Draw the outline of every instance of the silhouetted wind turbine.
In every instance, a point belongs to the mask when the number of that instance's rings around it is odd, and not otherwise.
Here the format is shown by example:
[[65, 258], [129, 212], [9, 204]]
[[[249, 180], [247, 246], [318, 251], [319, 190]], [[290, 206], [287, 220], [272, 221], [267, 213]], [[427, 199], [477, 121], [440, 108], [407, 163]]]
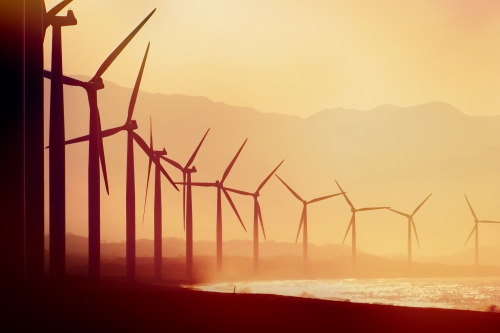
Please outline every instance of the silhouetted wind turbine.
[[226, 169], [220, 181], [218, 180], [213, 183], [207, 182], [194, 182], [190, 184], [194, 186], [205, 187], [215, 187], [217, 190], [217, 209], [216, 232], [216, 249], [217, 265], [217, 269], [219, 273], [222, 271], [222, 206], [221, 197], [223, 193], [231, 206], [244, 230], [247, 231], [240, 216], [228, 192], [229, 188], [224, 187], [224, 182], [227, 177], [240, 153], [247, 141], [247, 138], [243, 143], [238, 151]]
[[[47, 12], [46, 10], [45, 1], [42, 1], [43, 11], [43, 37], [45, 37], [46, 31], [49, 26], [53, 24], [54, 20], [59, 22], [63, 19], [69, 20], [65, 23], [75, 20], [75, 24], [69, 24], [72, 25], [76, 24], [76, 19], [75, 19], [72, 10], [68, 11], [68, 15], [65, 17], [57, 17], [56, 15], [70, 3], [74, 0], [66, 0], [62, 1]], [[68, 25], [67, 23], [62, 25]]]
[[71, 2], [71, 1], [63, 1], [47, 12], [43, 0], [44, 22], [44, 28], [43, 32], [44, 36], [47, 28], [52, 25], [52, 48], [51, 71], [52, 69], [50, 100], [49, 137], [49, 144], [51, 148], [49, 151], [49, 239], [50, 247], [49, 276], [61, 278], [65, 273], [65, 157], [65, 149], [64, 106], [63, 83], [62, 56], [62, 48], [61, 35], [63, 26], [77, 25], [77, 21], [72, 11], [70, 9], [66, 16], [56, 16], [58, 12]]
[[412, 247], [411, 242], [412, 228], [413, 228], [419, 249], [420, 247], [417, 231], [414, 222], [413, 217], [416, 213], [419, 210], [432, 194], [433, 193], [429, 194], [411, 214], [404, 213], [400, 211], [395, 210], [391, 208], [388, 209], [392, 211], [407, 218], [408, 218], [408, 264], [411, 264], [412, 260]]
[[[134, 160], [134, 141], [136, 142], [141, 138], [134, 132], [138, 127], [136, 121], [132, 119], [133, 114], [144, 69], [150, 45], [149, 42], [136, 80], [136, 82], [131, 97], [128, 110], [128, 115], [124, 125], [106, 130], [101, 132], [101, 137], [106, 137], [111, 136], [121, 131], [127, 131], [127, 165], [126, 188], [126, 256], [127, 276], [129, 280], [135, 280], [135, 243], [136, 239], [135, 234], [136, 229], [135, 198], [135, 183]], [[69, 140], [65, 143], [69, 144], [86, 141], [90, 138], [86, 135], [81, 137]], [[146, 149], [145, 152], [148, 156], [153, 153]]]
[[259, 272], [258, 271], [259, 253], [259, 220], [264, 238], [266, 240], [266, 236], [262, 216], [262, 214], [258, 198], [260, 195], [260, 191], [273, 175], [281, 165], [285, 161], [281, 161], [278, 165], [262, 182], [259, 186], [256, 191], [252, 193], [244, 191], [233, 189], [227, 188], [228, 191], [243, 195], [252, 196], [254, 201], [254, 226], [253, 235], [254, 269], [255, 273]]
[[464, 193], [464, 195], [469, 207], [474, 218], [474, 226], [465, 243], [464, 246], [467, 244], [473, 233], [475, 233], [475, 265], [478, 266], [478, 229], [479, 223], [500, 223], [500, 222], [496, 221], [486, 220], [479, 220], [476, 215], [466, 195]]
[[192, 281], [193, 253], [193, 226], [192, 203], [192, 187], [191, 174], [197, 172], [196, 166], [191, 166], [210, 129], [208, 129], [186, 164], [184, 167], [175, 161], [170, 159], [165, 156], [161, 156], [161, 158], [180, 170], [183, 174], [183, 221], [186, 234], [186, 273], [188, 281]]
[[[149, 154], [150, 158], [149, 160], [147, 181], [144, 205], [144, 211], [145, 212], [151, 167], [153, 162], [155, 163], [154, 210], [154, 276], [156, 280], [161, 280], [162, 276], [162, 212], [161, 179], [160, 177], [162, 173], [177, 190], [179, 190], [171, 178], [161, 165], [160, 158], [167, 154], [167, 153], [164, 147], [163, 150], [154, 150], [153, 144], [152, 123], [150, 118], [150, 143], [149, 150], [154, 153]], [[144, 220], [144, 214], [143, 212], [143, 222]]]
[[384, 209], [388, 209], [391, 207], [369, 207], [356, 209], [345, 193], [337, 181], [335, 180], [336, 183], [343, 194], [346, 201], [351, 208], [352, 215], [351, 216], [350, 222], [346, 231], [342, 244], [344, 244], [346, 238], [349, 231], [352, 226], [352, 260], [353, 264], [356, 264], [356, 222], [355, 218], [357, 212]]
[[307, 230], [308, 232], [307, 219], [307, 205], [343, 194], [345, 195], [341, 189], [342, 193], [338, 193], [330, 195], [320, 197], [307, 201], [301, 197], [283, 180], [277, 175], [276, 176], [283, 184], [298, 200], [302, 202], [303, 206], [301, 217], [297, 234], [296, 239], [296, 243], [297, 243], [300, 232], [303, 226], [303, 253], [304, 265], [307, 265], [308, 259], [308, 235]]
[[[156, 8], [118, 45], [118, 46], [106, 59], [101, 65], [91, 80], [87, 82], [64, 76], [63, 83], [68, 85], [79, 86], [85, 89], [88, 96], [90, 112], [89, 127], [89, 168], [88, 185], [89, 249], [89, 276], [94, 279], [98, 279], [100, 275], [100, 190], [99, 167], [99, 159], [101, 163], [106, 189], [109, 193], [105, 163], [99, 112], [97, 100], [97, 91], [104, 88], [104, 85], [101, 77], [122, 51], [153, 14]], [[52, 72], [44, 71], [45, 77], [51, 78]]]

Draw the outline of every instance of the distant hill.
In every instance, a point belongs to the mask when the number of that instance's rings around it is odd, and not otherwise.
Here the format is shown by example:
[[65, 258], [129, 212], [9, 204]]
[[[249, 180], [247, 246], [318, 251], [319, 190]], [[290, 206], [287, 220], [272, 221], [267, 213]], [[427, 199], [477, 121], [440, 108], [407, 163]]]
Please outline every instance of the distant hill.
[[[213, 181], [219, 178], [244, 139], [249, 140], [226, 182], [227, 186], [253, 191], [264, 178], [282, 159], [286, 160], [278, 172], [305, 200], [339, 191], [333, 180], [338, 180], [356, 206], [390, 206], [399, 210], [412, 211], [430, 192], [434, 194], [415, 217], [422, 249], [414, 248], [415, 257], [449, 256], [462, 250], [463, 244], [472, 227], [472, 216], [462, 194], [467, 193], [479, 218], [500, 219], [500, 117], [468, 116], [447, 103], [437, 102], [408, 107], [385, 105], [366, 111], [349, 110], [340, 108], [319, 111], [306, 118], [276, 114], [262, 113], [250, 108], [232, 106], [202, 97], [155, 94], [140, 92], [134, 116], [139, 126], [138, 133], [149, 142], [149, 118], [153, 119], [154, 147], [167, 149], [169, 157], [184, 165], [208, 127], [210, 132], [194, 163], [198, 170], [193, 176], [193, 181]], [[102, 239], [112, 244], [124, 240], [125, 166], [125, 135], [121, 133], [114, 137], [104, 139], [110, 186], [110, 196], [102, 194]], [[387, 211], [359, 213], [357, 221], [358, 247], [360, 251], [381, 255], [406, 255], [406, 220]], [[268, 240], [263, 246], [263, 254], [268, 243], [294, 242], [302, 206], [280, 183], [272, 179], [262, 192], [260, 197]], [[67, 148], [67, 197], [68, 231], [80, 235], [87, 234], [87, 145], [79, 144]], [[342, 241], [350, 216], [350, 210], [341, 196], [328, 201], [311, 205], [309, 211], [309, 240], [311, 244], [338, 244]], [[118, 126], [125, 122], [131, 90], [105, 81], [105, 89], [99, 92], [99, 104], [103, 129]], [[207, 242], [215, 240], [215, 192], [210, 189], [194, 189], [194, 239]], [[137, 239], [152, 239], [153, 184], [150, 185], [144, 223], [142, 218], [147, 172], [147, 159], [136, 146]], [[66, 137], [71, 138], [88, 132], [88, 101], [82, 89], [65, 87]], [[251, 201], [246, 198], [233, 197], [249, 232], [243, 231], [227, 203], [223, 203], [224, 240], [252, 240], [253, 216]], [[165, 182], [163, 186], [164, 237], [184, 238], [180, 195]], [[496, 225], [480, 226], [480, 247], [497, 247], [500, 231]], [[178, 181], [181, 175], [173, 168], [165, 166]], [[49, 83], [46, 79], [46, 107], [49, 103]], [[481, 249], [481, 257], [490, 252]], [[466, 249], [474, 248], [471, 242]]]
[[[302, 258], [302, 246], [298, 244], [270, 241], [260, 243], [260, 257], [265, 259], [290, 256]], [[351, 250], [350, 246], [327, 244], [319, 246], [311, 244], [309, 248], [309, 258], [313, 260], [351, 260]], [[468, 250], [449, 256], [420, 257], [417, 261], [431, 263], [435, 262], [459, 265], [469, 265], [473, 263], [474, 251]], [[253, 242], [244, 240], [230, 240], [223, 243], [223, 255], [253, 258]], [[163, 256], [168, 257], [185, 257], [185, 240], [173, 237], [163, 238]], [[88, 255], [88, 239], [83, 236], [76, 235], [69, 233], [66, 237], [68, 254]], [[113, 259], [125, 256], [125, 242], [106, 242], [101, 245], [101, 255], [105, 258]], [[194, 245], [194, 254], [198, 256], [215, 256], [215, 241], [196, 241]], [[136, 242], [137, 257], [153, 257], [153, 240], [139, 238]], [[482, 256], [481, 264], [493, 266], [500, 266], [500, 261], [497, 255], [500, 251], [500, 247], [486, 248]], [[359, 251], [358, 255], [365, 261], [382, 263], [392, 261], [406, 262], [407, 257], [403, 256], [387, 257], [381, 257], [372, 255]], [[46, 236], [45, 246], [48, 247], [48, 236]]]
[[[345, 278], [359, 277], [374, 278], [419, 277], [463, 277], [500, 276], [500, 267], [497, 262], [488, 262], [484, 259], [480, 268], [473, 267], [470, 253], [438, 258], [434, 257], [415, 261], [410, 269], [407, 264], [406, 257], [389, 258], [376, 256], [360, 251], [358, 253], [357, 267], [353, 270], [350, 247], [330, 244], [310, 247], [308, 268], [304, 271], [304, 264], [300, 245], [270, 241], [262, 243], [260, 249], [260, 269], [257, 278], [264, 279]], [[250, 241], [232, 241], [223, 243], [223, 274], [216, 274], [215, 255], [215, 241], [199, 241], [194, 243], [194, 252], [195, 274], [200, 281], [252, 279], [256, 278], [253, 268], [252, 245]], [[172, 279], [185, 279], [185, 240], [171, 237], [163, 239], [164, 277]], [[68, 274], [86, 275], [88, 270], [87, 253], [87, 238], [72, 234], [67, 234], [67, 256]], [[103, 243], [101, 248], [103, 275], [123, 276], [125, 272], [125, 243]], [[153, 240], [140, 239], [136, 242], [138, 275], [142, 278], [151, 278], [153, 270]]]

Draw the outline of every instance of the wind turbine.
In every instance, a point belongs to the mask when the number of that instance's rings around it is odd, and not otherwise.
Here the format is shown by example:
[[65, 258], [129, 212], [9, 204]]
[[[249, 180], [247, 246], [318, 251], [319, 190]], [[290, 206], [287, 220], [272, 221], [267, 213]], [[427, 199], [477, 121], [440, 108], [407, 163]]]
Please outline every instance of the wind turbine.
[[166, 161], [178, 169], [183, 173], [183, 221], [186, 234], [186, 273], [188, 281], [192, 281], [193, 263], [193, 225], [192, 202], [192, 187], [191, 174], [197, 172], [196, 166], [191, 166], [210, 129], [209, 128], [192, 154], [187, 163], [183, 166], [165, 156], [161, 156], [160, 158]]
[[[81, 87], [85, 89], [88, 96], [90, 113], [89, 126], [89, 151], [88, 184], [88, 202], [89, 232], [89, 276], [94, 279], [98, 279], [100, 275], [100, 195], [99, 162], [100, 160], [107, 192], [109, 193], [105, 163], [105, 159], [101, 131], [100, 119], [97, 98], [97, 91], [103, 89], [104, 85], [101, 77], [122, 51], [153, 14], [155, 9], [118, 45], [118, 46], [106, 59], [101, 65], [91, 80], [86, 82], [65, 76], [63, 76], [63, 83], [68, 85]], [[44, 71], [44, 76], [51, 79], [52, 73], [48, 71]]]
[[49, 241], [50, 245], [49, 276], [60, 278], [65, 274], [65, 154], [64, 104], [63, 85], [62, 52], [62, 46], [61, 35], [63, 26], [77, 25], [77, 21], [72, 11], [70, 9], [66, 16], [57, 16], [58, 12], [71, 2], [71, 0], [63, 1], [47, 12], [43, 1], [44, 20], [43, 38], [48, 27], [52, 25], [52, 44], [50, 106], [49, 127], [49, 144], [51, 148], [49, 152]]
[[[69, 23], [74, 19], [74, 15], [72, 11], [68, 11], [67, 17], [57, 17], [56, 15], [70, 3], [74, 0], [65, 0], [62, 1], [47, 12], [45, 4], [45, 1], [42, 1], [43, 11], [43, 38], [45, 37], [46, 31], [51, 24], [52, 26], [54, 21], [58, 22], [65, 21], [61, 19], [67, 19]], [[76, 18], [75, 23], [70, 25], [76, 24]], [[63, 24], [66, 25], [68, 24]]]
[[346, 238], [349, 231], [352, 226], [352, 260], [354, 266], [356, 263], [356, 220], [355, 220], [357, 212], [384, 209], [388, 209], [391, 207], [373, 207], [359, 208], [355, 208], [354, 206], [345, 193], [337, 181], [335, 180], [336, 183], [343, 194], [346, 201], [350, 207], [352, 213], [351, 217], [350, 222], [346, 231], [342, 244], [344, 244]]
[[260, 195], [260, 191], [269, 180], [272, 176], [282, 164], [285, 161], [282, 161], [272, 171], [262, 182], [259, 186], [256, 191], [252, 193], [244, 191], [233, 189], [227, 188], [228, 191], [243, 195], [252, 196], [254, 201], [254, 220], [253, 241], [254, 263], [254, 270], [256, 274], [258, 272], [259, 252], [259, 220], [264, 238], [266, 240], [266, 236], [262, 216], [260, 205], [258, 199]]
[[419, 210], [432, 194], [433, 193], [429, 194], [411, 214], [409, 214], [390, 208], [388, 209], [394, 212], [407, 218], [408, 220], [408, 264], [410, 265], [412, 261], [412, 247], [411, 243], [412, 229], [413, 228], [418, 246], [420, 249], [420, 246], [418, 236], [414, 222], [413, 217], [416, 213]]
[[190, 184], [194, 186], [205, 187], [215, 187], [217, 190], [217, 208], [216, 231], [216, 247], [217, 269], [219, 273], [222, 271], [222, 203], [221, 198], [223, 193], [231, 206], [239, 221], [244, 230], [247, 231], [240, 216], [228, 192], [229, 188], [224, 186], [224, 182], [227, 177], [240, 153], [247, 141], [247, 138], [243, 143], [238, 151], [228, 166], [225, 170], [221, 179], [214, 182], [215, 183], [205, 182], [194, 182]]
[[[154, 276], [156, 280], [161, 280], [162, 276], [162, 210], [161, 179], [160, 177], [162, 173], [178, 191], [178, 188], [170, 177], [165, 171], [161, 165], [160, 158], [168, 154], [167, 153], [164, 147], [163, 150], [154, 150], [153, 143], [152, 122], [150, 117], [150, 141], [149, 150], [154, 153], [148, 155], [150, 156], [149, 160], [147, 181], [144, 205], [144, 211], [145, 213], [147, 195], [148, 191], [151, 168], [153, 161], [155, 164], [155, 168], [154, 213]], [[143, 222], [144, 220], [144, 212], [143, 214]]]
[[500, 222], [496, 221], [486, 220], [479, 220], [476, 215], [466, 195], [464, 194], [466, 200], [469, 207], [474, 218], [474, 226], [465, 243], [464, 246], [467, 244], [473, 233], [475, 233], [475, 265], [478, 266], [478, 229], [479, 223], [500, 223]]
[[[138, 127], [137, 122], [132, 119], [133, 114], [146, 61], [150, 45], [149, 42], [136, 80], [136, 82], [130, 100], [127, 118], [124, 125], [106, 130], [101, 132], [101, 137], [106, 137], [114, 135], [121, 131], [127, 131], [127, 163], [126, 186], [126, 254], [127, 278], [132, 281], [135, 280], [135, 261], [136, 257], [135, 244], [136, 238], [135, 234], [136, 230], [135, 195], [135, 182], [134, 159], [134, 140], [137, 144], [143, 139], [134, 132]], [[89, 136], [87, 135], [81, 137], [66, 141], [66, 143], [70, 144], [89, 140]], [[150, 158], [153, 153], [148, 147], [145, 142], [141, 147]], [[172, 185], [177, 189], [177, 186], [171, 181]], [[162, 173], [168, 175], [163, 169]]]
[[288, 184], [277, 175], [276, 176], [283, 184], [298, 200], [302, 202], [303, 206], [301, 217], [297, 234], [296, 239], [296, 243], [297, 243], [300, 232], [303, 226], [303, 254], [304, 264], [306, 267], [308, 260], [308, 237], [307, 230], [308, 232], [307, 225], [307, 207], [309, 204], [317, 202], [337, 196], [341, 194], [345, 194], [341, 188], [342, 193], [338, 193], [330, 195], [319, 197], [308, 201], [299, 196]]

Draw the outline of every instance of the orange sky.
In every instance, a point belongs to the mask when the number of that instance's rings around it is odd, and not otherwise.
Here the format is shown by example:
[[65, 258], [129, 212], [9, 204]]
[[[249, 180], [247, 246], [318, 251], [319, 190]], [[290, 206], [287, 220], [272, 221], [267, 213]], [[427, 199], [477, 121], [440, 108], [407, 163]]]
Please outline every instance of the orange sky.
[[[151, 40], [151, 51], [142, 88], [148, 92], [175, 93], [204, 96], [233, 105], [250, 106], [261, 111], [307, 116], [321, 109], [339, 106], [350, 108], [366, 109], [383, 104], [411, 105], [438, 100], [451, 103], [468, 114], [499, 114], [500, 100], [497, 93], [499, 84], [500, 34], [500, 2], [493, 0], [385, 0], [321, 1], [274, 0], [212, 1], [188, 0], [177, 1], [88, 0], [73, 2], [69, 7], [74, 10], [79, 25], [64, 29], [64, 71], [69, 74], [92, 74], [111, 50], [154, 7], [158, 11], [103, 77], [125, 86], [131, 86], [147, 42]], [[46, 41], [46, 68], [50, 67], [50, 29]], [[59, 1], [47, 1], [48, 9]]]

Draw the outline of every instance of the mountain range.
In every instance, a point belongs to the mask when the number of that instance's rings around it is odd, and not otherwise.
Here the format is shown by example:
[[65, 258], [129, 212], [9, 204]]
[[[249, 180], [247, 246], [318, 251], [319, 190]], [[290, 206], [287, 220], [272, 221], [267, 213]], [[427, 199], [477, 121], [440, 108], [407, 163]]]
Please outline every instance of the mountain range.
[[[385, 105], [364, 111], [335, 108], [316, 112], [305, 118], [281, 114], [262, 113], [251, 108], [232, 106], [202, 97], [156, 94], [140, 91], [134, 116], [140, 128], [136, 131], [149, 142], [149, 122], [152, 118], [155, 149], [166, 148], [169, 157], [184, 165], [208, 127], [210, 132], [194, 163], [198, 170], [192, 181], [213, 181], [219, 178], [243, 141], [248, 141], [226, 182], [228, 186], [253, 192], [265, 177], [282, 159], [286, 160], [277, 173], [306, 200], [338, 192], [334, 179], [339, 182], [356, 207], [389, 206], [409, 213], [432, 191], [432, 196], [415, 217], [421, 249], [414, 244], [415, 257], [430, 257], [461, 252], [466, 238], [473, 226], [473, 218], [464, 197], [465, 192], [480, 219], [500, 219], [498, 200], [500, 196], [500, 116], [469, 116], [443, 101], [405, 107]], [[110, 196], [103, 194], [101, 208], [103, 241], [120, 242], [125, 238], [125, 133], [104, 139], [110, 186]], [[384, 211], [361, 213], [357, 219], [358, 248], [364, 252], [380, 255], [406, 255], [407, 222], [392, 212]], [[278, 181], [272, 179], [261, 192], [260, 197], [268, 242], [294, 242], [302, 206]], [[77, 144], [67, 148], [67, 230], [78, 235], [87, 235], [87, 144]], [[350, 216], [349, 206], [341, 196], [309, 206], [309, 241], [315, 245], [341, 244]], [[102, 128], [122, 125], [126, 118], [131, 90], [105, 81], [105, 88], [98, 94]], [[215, 240], [215, 191], [208, 189], [194, 189], [194, 238], [199, 241]], [[150, 186], [143, 222], [143, 207], [146, 185], [148, 159], [136, 148], [137, 238], [152, 238], [152, 182]], [[66, 138], [71, 138], [88, 133], [88, 102], [84, 90], [73, 87], [65, 87]], [[235, 201], [248, 231], [244, 232], [227, 204], [223, 203], [224, 240], [251, 240], [253, 213], [251, 199], [234, 196]], [[182, 219], [182, 196], [164, 182], [163, 187], [164, 237], [184, 238]], [[480, 250], [498, 245], [500, 225], [480, 225]], [[46, 125], [48, 130], [49, 82], [45, 79]], [[165, 166], [177, 181], [182, 177], [175, 169]], [[466, 249], [474, 247], [471, 241]]]
[[[301, 248], [299, 244], [270, 241], [262, 244], [260, 251], [260, 267], [259, 278], [286, 279], [352, 277], [351, 247], [330, 244], [310, 247], [308, 270], [304, 272]], [[405, 256], [383, 257], [359, 251], [358, 262], [355, 272], [356, 276], [369, 278], [400, 277], [473, 277], [500, 276], [500, 268], [497, 257], [492, 254], [500, 248], [495, 248], [483, 257], [481, 267], [477, 268], [471, 265], [474, 253], [470, 250], [450, 256], [424, 258], [414, 263], [409, 270]], [[195, 267], [196, 275], [204, 280], [245, 279], [255, 276], [253, 269], [252, 242], [245, 240], [232, 240], [224, 242], [224, 269], [222, 277], [216, 274], [215, 258], [214, 253], [215, 241], [198, 241], [194, 243]], [[163, 238], [163, 251], [166, 277], [183, 279], [185, 270], [185, 243], [183, 239], [173, 237]], [[67, 261], [70, 274], [87, 274], [88, 241], [86, 237], [68, 234]], [[106, 242], [101, 245], [103, 268], [106, 275], [123, 275], [125, 270], [125, 244], [121, 242]], [[137, 261], [140, 275], [149, 279], [152, 275], [153, 241], [148, 239], [138, 239], [137, 244]]]

